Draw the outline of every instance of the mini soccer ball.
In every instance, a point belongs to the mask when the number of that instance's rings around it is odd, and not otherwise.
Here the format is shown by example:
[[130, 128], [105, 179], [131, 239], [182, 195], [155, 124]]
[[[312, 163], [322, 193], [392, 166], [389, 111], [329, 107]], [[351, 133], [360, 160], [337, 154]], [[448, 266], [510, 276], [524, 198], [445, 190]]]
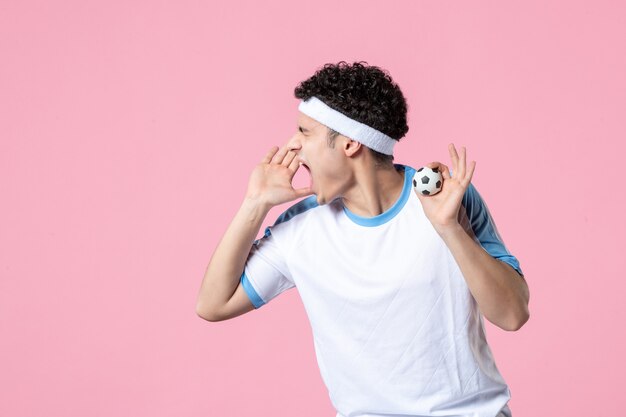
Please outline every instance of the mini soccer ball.
[[443, 184], [443, 179], [441, 174], [437, 168], [421, 167], [416, 172], [413, 178], [413, 186], [416, 191], [422, 195], [431, 196], [438, 193], [441, 189]]

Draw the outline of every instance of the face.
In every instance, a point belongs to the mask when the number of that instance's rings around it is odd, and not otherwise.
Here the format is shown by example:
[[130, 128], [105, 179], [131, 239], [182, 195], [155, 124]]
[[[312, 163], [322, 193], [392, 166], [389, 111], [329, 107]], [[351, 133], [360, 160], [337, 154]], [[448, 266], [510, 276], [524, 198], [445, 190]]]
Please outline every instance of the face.
[[325, 204], [343, 195], [353, 181], [353, 177], [348, 158], [344, 149], [344, 145], [346, 138], [340, 135], [336, 139], [334, 148], [329, 147], [327, 139], [328, 128], [320, 123], [299, 111], [297, 120], [298, 131], [289, 142], [289, 148], [296, 153], [299, 160], [309, 172], [311, 179], [311, 186], [317, 197], [318, 204]]

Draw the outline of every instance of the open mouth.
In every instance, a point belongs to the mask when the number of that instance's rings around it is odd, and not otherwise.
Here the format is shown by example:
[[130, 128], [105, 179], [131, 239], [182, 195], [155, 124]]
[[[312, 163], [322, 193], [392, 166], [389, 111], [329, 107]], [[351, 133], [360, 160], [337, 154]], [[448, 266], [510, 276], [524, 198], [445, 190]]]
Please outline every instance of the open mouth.
[[309, 175], [310, 181], [309, 187], [312, 188], [313, 186], [313, 180], [312, 176], [311, 171], [307, 164], [303, 162], [299, 163], [306, 169]]

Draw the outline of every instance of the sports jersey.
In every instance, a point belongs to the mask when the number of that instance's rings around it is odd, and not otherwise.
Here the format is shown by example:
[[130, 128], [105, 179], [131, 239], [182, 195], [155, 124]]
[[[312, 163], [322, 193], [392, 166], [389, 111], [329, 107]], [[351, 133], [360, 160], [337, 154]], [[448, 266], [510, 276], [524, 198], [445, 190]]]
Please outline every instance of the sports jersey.
[[[259, 308], [290, 288], [297, 288], [312, 328], [317, 364], [338, 417], [445, 416], [490, 417], [511, 415], [507, 405], [511, 392], [498, 371], [486, 339], [482, 315], [453, 256], [426, 216], [412, 186], [415, 169], [407, 165], [395, 164], [396, 169], [405, 176], [401, 193], [394, 205], [378, 216], [362, 217], [350, 211], [339, 198], [320, 206], [313, 195], [295, 204], [279, 216], [274, 225], [267, 228], [263, 237], [254, 241], [241, 278], [242, 285], [255, 307]], [[491, 256], [510, 265], [522, 276], [518, 260], [506, 249], [488, 209], [471, 182], [464, 195], [459, 213], [459, 223]]]

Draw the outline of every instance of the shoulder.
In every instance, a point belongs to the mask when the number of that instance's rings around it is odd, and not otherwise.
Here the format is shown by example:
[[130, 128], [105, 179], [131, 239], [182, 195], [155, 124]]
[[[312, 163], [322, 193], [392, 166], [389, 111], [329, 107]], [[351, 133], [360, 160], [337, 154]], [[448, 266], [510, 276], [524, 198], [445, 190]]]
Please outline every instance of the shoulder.
[[271, 236], [277, 237], [282, 241], [286, 240], [290, 241], [300, 235], [311, 214], [319, 210], [316, 196], [312, 195], [292, 205], [278, 216], [273, 225], [266, 227], [263, 238], [267, 238]]
[[297, 218], [302, 221], [306, 216], [299, 216], [304, 213], [308, 212], [312, 209], [319, 207], [316, 196], [312, 195], [296, 203], [291, 206], [280, 215], [278, 217], [275, 222], [273, 226], [277, 226], [283, 223], [285, 223]]

